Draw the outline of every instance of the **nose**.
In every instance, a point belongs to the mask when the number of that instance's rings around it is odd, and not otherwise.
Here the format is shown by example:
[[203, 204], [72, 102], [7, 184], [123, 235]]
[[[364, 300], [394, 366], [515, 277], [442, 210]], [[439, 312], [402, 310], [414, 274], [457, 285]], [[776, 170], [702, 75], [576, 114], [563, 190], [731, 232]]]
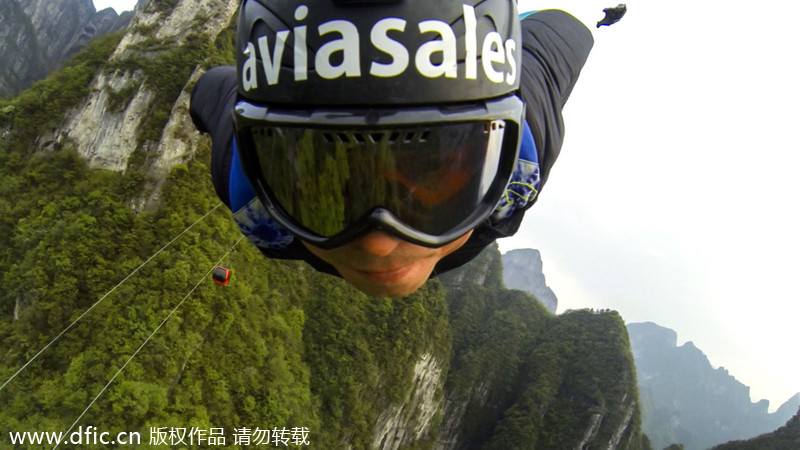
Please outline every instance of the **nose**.
[[390, 254], [401, 244], [402, 240], [394, 236], [384, 232], [378, 231], [373, 231], [353, 241], [353, 244], [360, 249], [365, 252], [378, 257], [384, 257]]

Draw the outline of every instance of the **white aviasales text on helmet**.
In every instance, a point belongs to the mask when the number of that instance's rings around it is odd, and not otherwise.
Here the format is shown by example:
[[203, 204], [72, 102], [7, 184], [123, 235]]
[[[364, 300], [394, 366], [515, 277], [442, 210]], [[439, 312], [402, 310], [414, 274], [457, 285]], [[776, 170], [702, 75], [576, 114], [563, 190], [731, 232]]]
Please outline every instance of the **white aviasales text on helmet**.
[[[516, 82], [517, 61], [515, 55], [518, 43], [512, 38], [506, 38], [492, 30], [479, 38], [476, 25], [477, 21], [474, 7], [464, 4], [463, 8], [465, 57], [464, 74], [458, 74], [457, 47], [457, 37], [451, 25], [439, 20], [425, 20], [418, 23], [415, 31], [403, 18], [387, 17], [375, 22], [370, 31], [368, 39], [374, 48], [390, 56], [393, 60], [388, 63], [371, 62], [367, 75], [379, 78], [389, 78], [401, 75], [412, 67], [421, 75], [428, 78], [443, 78], [456, 79], [460, 76], [467, 80], [476, 80], [481, 74], [492, 83], [512, 85]], [[268, 85], [277, 85], [287, 40], [294, 34], [294, 81], [300, 82], [308, 79], [309, 59], [313, 58], [315, 72], [321, 79], [329, 79], [362, 77], [360, 46], [362, 37], [355, 24], [347, 20], [332, 20], [319, 24], [316, 31], [321, 36], [337, 32], [339, 38], [327, 41], [312, 55], [307, 45], [308, 27], [302, 23], [308, 15], [309, 9], [306, 5], [299, 5], [293, 15], [298, 24], [291, 30], [278, 30], [272, 43], [266, 35], [259, 36], [254, 44], [251, 40], [242, 50], [245, 58], [241, 72], [241, 83], [246, 92], [258, 88], [257, 64], [260, 56], [263, 72]], [[426, 42], [414, 50], [413, 63], [411, 52], [403, 43], [391, 38], [388, 32], [411, 33], [437, 33], [440, 38]], [[340, 62], [334, 63], [333, 56], [341, 52]], [[433, 61], [433, 55], [442, 56], [440, 64]], [[481, 48], [480, 69], [478, 59], [478, 44]]]

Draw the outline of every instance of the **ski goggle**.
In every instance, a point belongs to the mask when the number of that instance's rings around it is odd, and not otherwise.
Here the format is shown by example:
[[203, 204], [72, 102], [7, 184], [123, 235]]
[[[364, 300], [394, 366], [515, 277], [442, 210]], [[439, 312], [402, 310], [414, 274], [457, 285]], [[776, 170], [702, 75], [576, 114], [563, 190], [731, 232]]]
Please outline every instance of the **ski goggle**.
[[431, 107], [397, 110], [366, 109], [362, 111], [320, 110], [298, 111], [238, 102], [234, 114], [236, 137], [244, 171], [262, 203], [273, 218], [297, 237], [315, 246], [328, 249], [342, 245], [372, 230], [385, 231], [413, 243], [430, 247], [440, 247], [460, 237], [488, 218], [504, 191], [516, 164], [522, 127], [523, 103], [515, 95], [471, 105], [445, 108]]

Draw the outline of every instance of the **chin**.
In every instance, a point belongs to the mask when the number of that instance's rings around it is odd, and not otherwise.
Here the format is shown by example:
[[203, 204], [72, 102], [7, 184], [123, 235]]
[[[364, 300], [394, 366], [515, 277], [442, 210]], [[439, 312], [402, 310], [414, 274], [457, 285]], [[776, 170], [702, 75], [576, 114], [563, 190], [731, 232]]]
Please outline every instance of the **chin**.
[[336, 267], [343, 278], [350, 284], [367, 295], [374, 297], [402, 297], [416, 292], [429, 278], [435, 264], [435, 260], [420, 260], [406, 266], [387, 272], [372, 272], [356, 270], [345, 266]]
[[369, 296], [376, 297], [401, 297], [415, 293], [425, 282], [427, 279], [421, 282], [405, 283], [399, 284], [385, 285], [359, 282], [348, 280], [347, 281], [359, 290]]
[[400, 297], [412, 294], [418, 290], [428, 279], [432, 271], [423, 265], [418, 263], [410, 267], [406, 273], [399, 276], [395, 275], [386, 277], [380, 276], [371, 277], [362, 273], [343, 271], [342, 275], [348, 283], [368, 295], [374, 297]]

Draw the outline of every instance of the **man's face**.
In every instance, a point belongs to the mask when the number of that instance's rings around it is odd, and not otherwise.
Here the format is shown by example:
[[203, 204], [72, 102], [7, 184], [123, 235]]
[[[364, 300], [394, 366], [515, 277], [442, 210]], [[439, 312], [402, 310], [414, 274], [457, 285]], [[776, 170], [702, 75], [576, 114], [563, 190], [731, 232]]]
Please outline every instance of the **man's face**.
[[373, 232], [342, 246], [327, 250], [319, 248], [305, 242], [302, 243], [316, 256], [335, 267], [343, 278], [358, 289], [369, 295], [377, 297], [387, 296], [398, 297], [413, 293], [427, 281], [435, 266], [441, 259], [463, 246], [473, 231], [471, 231], [456, 240], [440, 248], [430, 248], [410, 243], [384, 232]]

